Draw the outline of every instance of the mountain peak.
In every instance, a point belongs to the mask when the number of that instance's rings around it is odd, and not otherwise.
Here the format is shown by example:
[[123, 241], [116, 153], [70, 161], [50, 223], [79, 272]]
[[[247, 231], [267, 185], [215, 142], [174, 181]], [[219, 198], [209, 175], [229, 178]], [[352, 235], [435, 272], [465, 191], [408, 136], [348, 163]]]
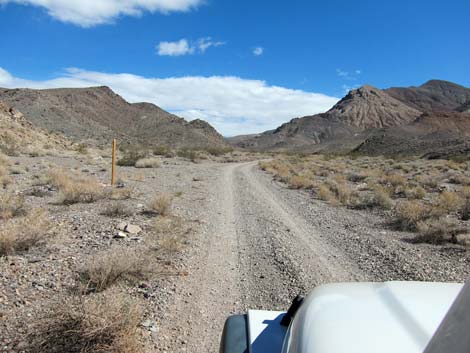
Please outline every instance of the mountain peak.
[[375, 87], [370, 85], [364, 85], [357, 89], [351, 91], [330, 110], [327, 113], [330, 119], [337, 120], [352, 126], [364, 129], [373, 128], [379, 128], [406, 124], [421, 115], [419, 111], [407, 106]]

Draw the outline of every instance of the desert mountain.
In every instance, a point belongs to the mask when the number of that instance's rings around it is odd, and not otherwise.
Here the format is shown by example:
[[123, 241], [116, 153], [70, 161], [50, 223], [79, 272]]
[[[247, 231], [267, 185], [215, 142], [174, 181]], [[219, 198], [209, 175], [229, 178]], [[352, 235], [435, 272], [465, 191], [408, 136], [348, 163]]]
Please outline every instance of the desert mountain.
[[399, 154], [404, 155], [422, 155], [427, 154], [436, 156], [442, 156], [466, 154], [470, 153], [470, 114], [463, 114], [455, 112], [426, 112], [409, 125], [383, 129], [370, 130], [365, 133], [363, 140], [354, 150], [358, 152], [370, 155], [395, 155]]
[[384, 92], [407, 105], [423, 112], [427, 111], [428, 112], [453, 111], [457, 110], [466, 103], [470, 102], [470, 89], [451, 82], [439, 80], [431, 80], [418, 87], [413, 87], [403, 88], [395, 87], [384, 90]]
[[26, 120], [23, 114], [17, 110], [1, 102], [0, 103], [0, 133], [0, 152], [9, 155], [27, 154], [34, 155], [40, 155], [52, 151], [59, 151], [68, 147], [72, 144], [62, 136], [44, 131], [36, 127], [30, 122]]
[[470, 109], [470, 89], [445, 81], [432, 80], [419, 87], [397, 88], [382, 90], [366, 85], [350, 92], [326, 113], [294, 119], [276, 129], [258, 135], [232, 138], [230, 142], [236, 146], [259, 150], [330, 151], [346, 151], [354, 150], [365, 153], [376, 154], [393, 154], [397, 153], [410, 154], [429, 153], [438, 149], [443, 151], [466, 144], [470, 137], [470, 114], [466, 114]]
[[381, 90], [369, 85], [365, 85], [355, 90], [352, 90], [331, 109], [327, 113], [327, 119], [339, 121], [351, 126], [358, 127], [363, 129], [387, 127], [404, 125], [417, 118], [421, 112], [397, 100], [385, 93]]
[[129, 103], [107, 87], [93, 87], [89, 88], [73, 88], [38, 90], [26, 89], [0, 89], [0, 100], [23, 112], [34, 124], [50, 131], [54, 131], [76, 140], [93, 140], [103, 143], [108, 143], [111, 138], [117, 138], [130, 143], [145, 143], [155, 145], [165, 145], [175, 147], [194, 147], [225, 146], [225, 140], [208, 124], [201, 121], [188, 122], [182, 118], [173, 115], [150, 103]]

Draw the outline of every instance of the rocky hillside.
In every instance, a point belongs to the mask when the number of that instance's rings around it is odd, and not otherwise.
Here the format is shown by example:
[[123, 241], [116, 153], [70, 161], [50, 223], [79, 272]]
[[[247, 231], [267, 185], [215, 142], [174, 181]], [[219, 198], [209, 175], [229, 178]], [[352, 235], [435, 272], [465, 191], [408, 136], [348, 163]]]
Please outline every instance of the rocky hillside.
[[71, 143], [61, 136], [57, 134], [44, 131], [34, 126], [32, 123], [25, 119], [24, 115], [16, 109], [9, 106], [0, 101], [0, 152], [9, 155], [19, 155], [23, 154], [32, 155], [43, 155], [49, 153], [53, 153], [71, 147]]
[[431, 80], [418, 87], [412, 87], [402, 88], [396, 87], [383, 90], [389, 95], [409, 106], [423, 112], [429, 112], [452, 111], [458, 110], [461, 106], [470, 101], [470, 89], [451, 82], [439, 80]]
[[401, 88], [394, 88], [383, 90], [367, 85], [351, 91], [326, 113], [294, 119], [276, 129], [259, 135], [233, 138], [229, 142], [239, 147], [261, 150], [275, 150], [341, 152], [353, 150], [374, 154], [386, 154], [403, 153], [418, 154], [422, 152], [431, 152], [435, 149], [447, 149], [460, 144], [470, 138], [469, 114], [470, 110], [470, 89], [445, 81], [432, 80], [419, 87]]
[[88, 139], [107, 144], [111, 138], [118, 138], [129, 143], [143, 143], [153, 145], [165, 145], [173, 147], [196, 147], [225, 146], [225, 140], [209, 124], [200, 121], [190, 122], [169, 113], [151, 103], [142, 103], [130, 104], [107, 87], [94, 87], [90, 88], [72, 88], [41, 90], [21, 89], [0, 89], [0, 99], [24, 113], [34, 124], [50, 131], [59, 132], [70, 138], [82, 141]]
[[421, 113], [421, 112], [397, 100], [385, 93], [381, 90], [369, 85], [366, 85], [351, 91], [330, 110], [326, 113], [329, 120], [335, 120], [340, 121], [350, 126], [354, 126], [364, 129], [388, 127], [404, 125], [416, 119]]

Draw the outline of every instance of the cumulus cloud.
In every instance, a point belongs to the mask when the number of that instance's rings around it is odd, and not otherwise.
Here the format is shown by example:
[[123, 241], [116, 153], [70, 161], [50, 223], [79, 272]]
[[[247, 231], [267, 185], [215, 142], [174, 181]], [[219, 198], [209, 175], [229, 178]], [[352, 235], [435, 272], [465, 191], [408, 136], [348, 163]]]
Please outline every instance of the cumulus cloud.
[[57, 78], [43, 81], [34, 81], [15, 77], [6, 71], [0, 68], [0, 87], [16, 88], [21, 87], [38, 88], [83, 87], [102, 85], [107, 85], [130, 102], [151, 102], [166, 110], [190, 120], [198, 118], [208, 121], [219, 131], [226, 136], [241, 134], [256, 133], [275, 128], [281, 124], [295, 117], [309, 115], [325, 111], [337, 102], [337, 98], [317, 93], [313, 93], [268, 85], [265, 81], [243, 79], [238, 77], [226, 76], [203, 77], [199, 76], [160, 78], [148, 78], [127, 73], [115, 74], [90, 71], [73, 68], [67, 70]]
[[88, 27], [111, 22], [119, 16], [139, 16], [146, 12], [156, 12], [165, 13], [187, 11], [201, 4], [204, 0], [0, 0], [0, 4], [16, 3], [23, 5], [30, 5], [40, 7], [46, 9], [49, 15], [60, 21], [70, 23], [84, 27]]
[[256, 56], [261, 56], [264, 52], [264, 48], [262, 47], [255, 47], [253, 50], [253, 54]]
[[186, 39], [182, 39], [175, 42], [166, 42], [166, 41], [158, 43], [157, 49], [158, 55], [163, 56], [180, 56], [194, 53], [194, 48], [190, 46]]
[[211, 47], [217, 47], [221, 46], [225, 44], [225, 42], [217, 41], [213, 41], [211, 37], [204, 37], [206, 38], [201, 38], [194, 42], [190, 42], [186, 39], [182, 39], [178, 41], [173, 42], [169, 42], [165, 41], [159, 43], [156, 48], [158, 55], [163, 56], [177, 56], [188, 55], [196, 53], [204, 53]]

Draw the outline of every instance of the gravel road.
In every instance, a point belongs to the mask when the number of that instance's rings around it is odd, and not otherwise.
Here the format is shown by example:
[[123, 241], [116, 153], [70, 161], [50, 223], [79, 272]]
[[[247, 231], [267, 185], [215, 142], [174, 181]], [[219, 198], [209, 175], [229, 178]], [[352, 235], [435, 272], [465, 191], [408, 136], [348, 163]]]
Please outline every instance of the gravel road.
[[217, 352], [224, 321], [228, 315], [258, 308], [271, 310], [287, 308], [292, 298], [299, 293], [306, 293], [319, 284], [331, 282], [360, 281], [409, 280], [464, 281], [470, 273], [470, 257], [464, 249], [453, 246], [416, 245], [407, 241], [411, 235], [387, 229], [383, 216], [367, 212], [329, 206], [304, 192], [287, 189], [284, 185], [273, 182], [271, 177], [258, 168], [257, 162], [222, 165], [206, 165], [199, 170], [206, 175], [207, 196], [198, 216], [203, 226], [194, 246], [187, 254], [186, 265], [190, 275], [177, 281], [163, 319], [159, 324], [160, 352]]

